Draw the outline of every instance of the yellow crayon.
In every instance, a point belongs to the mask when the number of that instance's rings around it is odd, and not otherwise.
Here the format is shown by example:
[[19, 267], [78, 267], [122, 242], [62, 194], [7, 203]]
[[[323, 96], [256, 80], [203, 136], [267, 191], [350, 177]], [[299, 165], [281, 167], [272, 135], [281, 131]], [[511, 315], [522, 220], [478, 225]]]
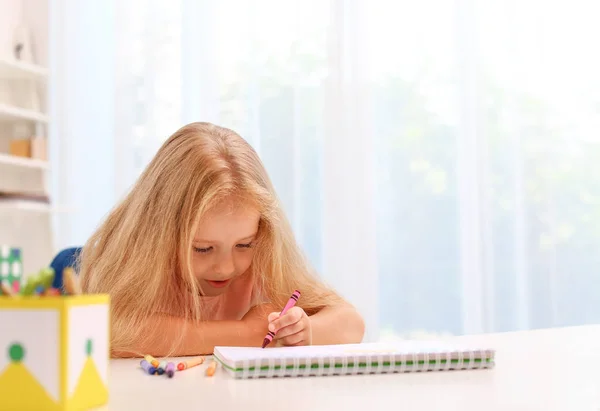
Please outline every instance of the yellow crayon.
[[212, 361], [210, 365], [207, 367], [206, 371], [206, 375], [212, 377], [216, 371], [217, 363], [216, 361]]
[[145, 355], [144, 358], [147, 362], [151, 364], [154, 368], [158, 368], [159, 364], [159, 361], [152, 356], [150, 355]]
[[176, 368], [180, 371], [202, 364], [204, 361], [204, 357], [200, 356], [191, 360], [183, 362], [180, 362]]

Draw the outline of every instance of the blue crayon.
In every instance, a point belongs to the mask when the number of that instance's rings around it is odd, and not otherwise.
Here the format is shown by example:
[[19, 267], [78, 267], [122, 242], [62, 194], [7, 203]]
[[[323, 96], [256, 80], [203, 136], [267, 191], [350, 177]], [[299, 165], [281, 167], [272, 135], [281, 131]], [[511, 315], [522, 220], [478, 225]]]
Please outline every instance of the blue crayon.
[[147, 361], [144, 359], [145, 360], [141, 360], [140, 364], [143, 369], [149, 374], [155, 374], [157, 370]]

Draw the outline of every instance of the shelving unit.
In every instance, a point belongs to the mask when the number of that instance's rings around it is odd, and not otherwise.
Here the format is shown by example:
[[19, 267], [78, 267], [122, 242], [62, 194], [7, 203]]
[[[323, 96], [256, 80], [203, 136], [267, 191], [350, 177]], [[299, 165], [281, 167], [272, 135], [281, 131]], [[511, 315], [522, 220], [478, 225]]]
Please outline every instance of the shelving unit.
[[48, 116], [42, 113], [35, 111], [12, 106], [5, 104], [0, 103], [0, 121], [6, 122], [9, 121], [28, 121], [46, 124], [48, 124], [49, 119]]
[[0, 78], [19, 79], [47, 80], [48, 76], [48, 71], [46, 68], [33, 64], [4, 57], [0, 57]]
[[5, 165], [10, 166], [27, 168], [32, 169], [49, 170], [49, 164], [47, 161], [35, 159], [21, 157], [7, 154], [0, 153], [0, 167]]
[[50, 205], [42, 203], [37, 203], [32, 201], [18, 200], [5, 200], [0, 202], [0, 210], [17, 211], [22, 211], [44, 213], [51, 213], [55, 211]]
[[[0, 177], [0, 243], [22, 248], [25, 275], [47, 265], [54, 254], [52, 222], [54, 213], [62, 211], [53, 206], [49, 193], [49, 174], [51, 170], [49, 160], [13, 155], [9, 153], [10, 140], [20, 137], [30, 138], [37, 137], [46, 138], [50, 119], [45, 111], [49, 74], [47, 69], [38, 65], [0, 56], [0, 90], [4, 91], [0, 96]], [[27, 136], [16, 136], [14, 130], [26, 130]], [[38, 200], [40, 196], [50, 198], [50, 203]]]

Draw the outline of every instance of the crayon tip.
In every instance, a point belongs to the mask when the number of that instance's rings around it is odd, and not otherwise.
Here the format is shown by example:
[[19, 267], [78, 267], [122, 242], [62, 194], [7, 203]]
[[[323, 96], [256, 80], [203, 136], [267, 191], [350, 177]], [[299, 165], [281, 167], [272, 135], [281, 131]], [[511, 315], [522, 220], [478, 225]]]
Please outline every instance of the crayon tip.
[[269, 343], [270, 342], [269, 339], [265, 338], [262, 344], [262, 348], [265, 348]]

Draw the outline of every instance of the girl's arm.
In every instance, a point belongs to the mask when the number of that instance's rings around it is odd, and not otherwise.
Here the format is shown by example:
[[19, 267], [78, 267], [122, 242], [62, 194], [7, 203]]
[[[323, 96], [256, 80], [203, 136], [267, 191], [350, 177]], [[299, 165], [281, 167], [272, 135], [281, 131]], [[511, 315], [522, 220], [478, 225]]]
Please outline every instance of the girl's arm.
[[346, 303], [341, 303], [337, 305], [324, 307], [316, 313], [310, 316], [310, 320], [312, 333], [312, 345], [319, 345], [338, 344], [353, 343], [360, 343], [363, 338], [365, 330], [364, 322], [361, 316], [354, 307]]
[[[144, 326], [143, 334], [147, 337], [142, 341], [137, 341], [134, 347], [126, 351], [113, 352], [112, 357], [124, 358], [131, 357], [140, 357], [147, 354], [157, 357], [172, 356], [183, 356], [208, 355], [212, 354], [215, 346], [261, 346], [264, 337], [268, 330], [267, 312], [274, 308], [262, 305], [255, 307], [247, 313], [242, 320], [204, 321], [199, 323], [176, 317], [164, 315], [156, 316]], [[185, 335], [180, 339], [181, 332], [185, 329]], [[179, 340], [178, 344], [172, 345]]]

